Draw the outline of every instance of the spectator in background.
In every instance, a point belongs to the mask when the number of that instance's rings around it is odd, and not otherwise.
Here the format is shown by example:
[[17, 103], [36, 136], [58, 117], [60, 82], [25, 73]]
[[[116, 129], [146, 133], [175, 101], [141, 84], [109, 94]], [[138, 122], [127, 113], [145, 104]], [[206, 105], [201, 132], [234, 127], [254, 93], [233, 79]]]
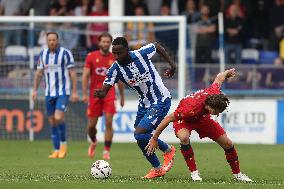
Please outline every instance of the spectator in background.
[[[147, 44], [155, 41], [154, 28], [154, 24], [150, 22], [149, 23], [139, 22], [128, 22], [126, 26], [126, 37], [129, 43], [130, 48], [133, 49], [137, 49]], [[138, 5], [135, 9], [135, 16], [143, 16], [145, 15], [145, 11], [143, 7], [143, 6]]]
[[208, 16], [212, 17], [217, 16], [218, 12], [223, 12], [224, 10], [225, 4], [224, 0], [200, 0], [199, 3], [199, 7], [203, 7], [201, 6], [206, 5], [208, 6], [210, 10], [210, 15]]
[[241, 62], [241, 55], [242, 45], [243, 37], [242, 39], [243, 24], [243, 20], [238, 16], [239, 14], [239, 7], [235, 5], [231, 5], [229, 16], [230, 17], [226, 17], [225, 22], [225, 55], [226, 63], [229, 64], [233, 63], [240, 64]]
[[282, 29], [281, 35], [281, 39], [279, 43], [279, 56], [282, 61], [284, 61], [284, 29]]
[[265, 82], [266, 86], [272, 89], [280, 89], [284, 87], [284, 76], [283, 78], [284, 72], [284, 68], [283, 63], [281, 59], [282, 58], [277, 58], [274, 62], [274, 67], [270, 69], [267, 69], [266, 79]]
[[153, 3], [153, 0], [145, 0], [145, 2], [149, 11], [149, 15], [160, 15], [160, 10], [162, 6], [163, 2], [163, 0], [155, 0], [155, 3]]
[[[22, 29], [20, 28], [21, 24], [22, 23], [9, 23], [5, 24], [5, 28], [6, 28], [3, 33], [3, 46], [5, 47], [9, 45], [21, 45], [22, 43]], [[17, 16], [22, 15], [21, 8], [21, 3], [25, 0], [13, 0], [15, 1], [7, 0], [1, 0], [0, 5], [0, 15], [5, 16]]]
[[[155, 33], [155, 37], [156, 37], [158, 42], [159, 42], [164, 45], [163, 46], [168, 48], [171, 52], [173, 52], [177, 51], [178, 47], [178, 42], [177, 38], [178, 34], [177, 24], [169, 23], [155, 23], [155, 28], [157, 29]], [[163, 16], [170, 16], [170, 7], [167, 5], [165, 4], [161, 6], [160, 11], [160, 15]]]
[[[108, 23], [93, 23], [87, 25], [87, 31], [91, 33], [89, 34], [87, 34], [86, 36], [86, 40], [87, 48], [90, 50], [88, 51], [93, 51], [98, 49], [98, 36], [103, 32], [107, 32], [108, 30]], [[103, 0], [96, 0], [94, 1], [95, 11], [88, 15], [91, 16], [108, 16], [108, 12], [106, 8], [106, 6]]]
[[79, 36], [79, 31], [77, 27], [72, 23], [68, 22], [64, 22], [62, 26], [60, 26], [59, 31], [60, 40], [60, 44], [68, 49], [72, 50], [76, 48], [78, 46]]
[[[135, 9], [138, 5], [139, 6], [143, 7], [144, 13], [144, 15], [149, 15], [148, 7], [147, 6], [144, 2], [143, 0], [125, 0], [125, 15], [128, 16], [134, 16], [135, 14]], [[153, 2], [152, 0], [151, 3], [151, 7], [153, 3]], [[155, 3], [153, 4], [156, 4], [156, 0]]]
[[178, 15], [184, 11], [185, 11], [185, 8], [186, 0], [163, 0], [163, 4], [165, 4], [169, 6], [170, 8], [170, 14], [173, 15]]
[[[24, 15], [29, 15], [30, 8], [34, 10], [34, 16], [45, 16], [49, 15], [49, 10], [51, 5], [51, 1], [49, 0], [41, 0], [39, 4], [38, 1], [39, 0], [23, 0], [20, 6], [21, 7], [21, 11], [23, 14]], [[40, 34], [40, 32], [38, 29], [38, 25], [36, 25], [36, 29], [34, 30], [33, 34], [35, 37], [35, 39], [38, 39]], [[28, 31], [24, 31], [23, 37], [24, 43], [25, 41], [27, 42], [29, 41], [28, 36]], [[43, 38], [44, 38], [41, 44], [47, 45], [46, 44], [46, 33], [45, 33]], [[37, 45], [37, 42], [38, 41], [34, 40], [32, 45]]]
[[51, 6], [51, 10], [50, 8], [49, 14], [52, 16], [64, 16], [71, 13], [69, 12], [71, 11], [73, 12], [72, 15], [74, 15], [74, 10], [75, 6], [74, 7], [73, 1], [63, 0], [59, 0], [55, 1]]
[[254, 29], [253, 36], [258, 39], [263, 39], [268, 38], [268, 36], [269, 28], [268, 30], [269, 21], [268, 6], [267, 1], [263, 0], [257, 0], [256, 5], [256, 9], [253, 20]]
[[[78, 4], [75, 8], [75, 16], [88, 16], [90, 13], [95, 12], [95, 7], [93, 1], [94, 0], [82, 0], [80, 4]], [[85, 34], [81, 34], [79, 37], [79, 44], [81, 47], [85, 47], [87, 46], [86, 41], [86, 36]], [[78, 24], [78, 26], [80, 29], [85, 31], [87, 28], [87, 24], [85, 23], [82, 23]]]
[[195, 1], [193, 0], [187, 0], [186, 4], [186, 8], [184, 12], [182, 12], [182, 15], [185, 15], [187, 19], [187, 24], [189, 24], [196, 21], [199, 17], [200, 19], [200, 12], [196, 10], [196, 8]]
[[24, 15], [29, 15], [29, 11], [32, 7], [34, 10], [34, 15], [37, 16], [47, 16], [49, 13], [49, 9], [51, 5], [51, 4], [50, 0], [41, 0], [39, 4], [38, 1], [39, 0], [23, 0], [21, 4], [21, 8]]
[[242, 18], [243, 19], [245, 18], [246, 14], [246, 8], [241, 2], [241, 0], [233, 0], [232, 4], [230, 4], [226, 10], [226, 17], [230, 17], [232, 15], [230, 15], [232, 11], [230, 10], [233, 6], [237, 6], [239, 11], [238, 12], [238, 17]]
[[215, 37], [214, 37], [216, 30], [216, 26], [214, 22], [209, 18], [210, 10], [208, 6], [203, 4], [200, 10], [201, 14], [201, 17], [197, 24], [196, 29], [197, 37], [195, 57], [195, 63], [213, 63], [211, 55], [211, 51], [214, 45], [214, 41]]
[[271, 31], [270, 36], [270, 49], [276, 51], [278, 51], [278, 44], [281, 37], [281, 32], [284, 27], [284, 4], [282, 0], [274, 0], [274, 4], [271, 6], [270, 11], [270, 22], [271, 26], [270, 31]]
[[93, 5], [93, 1], [91, 0], [82, 0], [81, 3], [82, 4], [77, 5], [75, 8], [75, 16], [86, 16], [93, 12], [95, 12], [95, 6]]

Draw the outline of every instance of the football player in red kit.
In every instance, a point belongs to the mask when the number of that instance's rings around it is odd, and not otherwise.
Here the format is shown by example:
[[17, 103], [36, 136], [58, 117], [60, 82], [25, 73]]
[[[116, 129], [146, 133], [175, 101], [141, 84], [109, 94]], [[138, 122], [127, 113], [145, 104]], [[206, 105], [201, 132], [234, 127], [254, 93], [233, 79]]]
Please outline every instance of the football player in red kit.
[[235, 69], [230, 69], [218, 74], [213, 83], [209, 88], [199, 91], [187, 96], [181, 100], [176, 110], [164, 118], [163, 120], [158, 126], [154, 134], [146, 147], [148, 153], [150, 154], [154, 152], [157, 147], [157, 140], [162, 131], [167, 127], [170, 122], [173, 122], [173, 126], [175, 131], [176, 136], [180, 139], [180, 149], [182, 154], [191, 173], [191, 177], [193, 181], [203, 181], [198, 171], [196, 164], [193, 150], [190, 144], [190, 135], [192, 130], [194, 130], [198, 133], [200, 138], [208, 137], [220, 145], [224, 149], [226, 158], [231, 168], [234, 178], [240, 181], [249, 182], [253, 181], [247, 176], [239, 171], [240, 170], [237, 152], [232, 142], [218, 122], [211, 118], [211, 115], [218, 115], [224, 111], [229, 105], [229, 100], [221, 91], [220, 85], [228, 78], [235, 76]]
[[[108, 69], [112, 64], [115, 60], [113, 54], [109, 51], [112, 41], [112, 36], [108, 33], [103, 33], [98, 37], [99, 43], [99, 50], [91, 52], [87, 55], [83, 72], [82, 83], [83, 101], [88, 104], [87, 112], [88, 120], [88, 134], [91, 140], [91, 143], [88, 150], [88, 155], [92, 158], [95, 154], [95, 150], [97, 143], [96, 135], [97, 131], [96, 126], [98, 119], [104, 112], [105, 118], [105, 145], [103, 155], [103, 159], [110, 159], [110, 150], [112, 142], [113, 134], [113, 130], [112, 126], [113, 116], [116, 112], [115, 103], [115, 89], [113, 86], [105, 98], [97, 98], [93, 96], [95, 89], [100, 89], [103, 85], [106, 75]], [[118, 86], [120, 94], [120, 105], [123, 106], [124, 104], [124, 88], [122, 83], [119, 83]], [[90, 79], [90, 84], [89, 95], [87, 94], [87, 90], [89, 81]]]

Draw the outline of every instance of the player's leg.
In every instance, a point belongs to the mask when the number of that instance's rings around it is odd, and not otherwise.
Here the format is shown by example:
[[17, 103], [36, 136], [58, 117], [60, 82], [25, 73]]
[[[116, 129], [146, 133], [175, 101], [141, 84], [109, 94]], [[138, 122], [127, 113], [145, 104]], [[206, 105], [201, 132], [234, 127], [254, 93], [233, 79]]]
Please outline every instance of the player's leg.
[[112, 143], [113, 133], [112, 120], [113, 122], [113, 114], [109, 113], [105, 113], [106, 126], [105, 131], [105, 142], [104, 146], [103, 159], [110, 159], [110, 151]]
[[[147, 121], [143, 124], [145, 125], [149, 125], [148, 132], [148, 133], [152, 133], [153, 129], [157, 129], [156, 128], [167, 114], [169, 110], [171, 105], [171, 99], [167, 99], [163, 102], [160, 101], [156, 104], [151, 106], [151, 107], [145, 116], [145, 118], [140, 122]], [[174, 146], [171, 146], [166, 143], [160, 139], [158, 139], [158, 148], [162, 151], [164, 152], [163, 157], [164, 161], [162, 166], [165, 171], [168, 172], [172, 167], [174, 163], [173, 161], [175, 154], [176, 150]]]
[[144, 126], [137, 126], [135, 129], [134, 136], [137, 142], [137, 143], [143, 154], [146, 158], [153, 168], [150, 170], [148, 174], [143, 177], [143, 178], [152, 179], [150, 178], [160, 177], [166, 174], [166, 172], [162, 167], [160, 162], [156, 154], [154, 153], [148, 155], [145, 149], [145, 148], [149, 141], [152, 135], [147, 131], [148, 130], [142, 127]]
[[93, 158], [95, 154], [95, 149], [97, 144], [97, 140], [96, 136], [97, 132], [97, 127], [96, 129], [97, 122], [99, 117], [97, 116], [93, 116], [95, 117], [89, 117], [88, 122], [87, 131], [88, 129], [88, 135], [91, 141], [91, 142], [88, 149], [88, 156], [91, 158]]
[[238, 155], [233, 143], [229, 137], [225, 134], [219, 136], [215, 141], [224, 149], [226, 158], [231, 168], [233, 174], [235, 178], [236, 179], [240, 181], [250, 182], [252, 181], [249, 177], [242, 173], [241, 173], [239, 164]]
[[56, 100], [55, 98], [47, 97], [45, 99], [46, 103], [46, 107], [48, 118], [49, 123], [51, 128], [51, 138], [53, 145], [54, 150], [51, 155], [47, 156], [50, 158], [57, 158], [59, 153], [60, 141], [59, 133], [58, 128], [55, 122], [54, 116], [56, 104]]
[[182, 154], [184, 158], [188, 168], [191, 173], [191, 177], [193, 181], [202, 181], [202, 179], [200, 176], [199, 172], [198, 172], [195, 160], [194, 153], [193, 149], [190, 143], [190, 134], [192, 129], [191, 128], [188, 124], [187, 122], [183, 121], [176, 121], [178, 122], [174, 122], [173, 128], [174, 126], [176, 136], [179, 138], [180, 142], [180, 149]]
[[105, 128], [105, 144], [103, 154], [103, 159], [110, 159], [110, 151], [112, 143], [113, 133], [113, 129], [112, 125], [113, 121], [113, 117], [116, 112], [115, 103], [115, 99], [103, 99], [103, 111], [105, 114]]
[[56, 101], [56, 108], [54, 116], [57, 127], [58, 127], [60, 139], [60, 148], [58, 157], [60, 158], [64, 158], [67, 154], [67, 149], [66, 130], [66, 124], [64, 120], [66, 111], [69, 103], [69, 95], [61, 95], [63, 96], [59, 96]]
[[96, 127], [98, 119], [103, 113], [103, 109], [102, 102], [100, 99], [96, 98], [91, 98], [90, 97], [87, 111], [88, 123], [87, 129], [89, 138], [90, 138], [91, 142], [88, 149], [88, 156], [91, 158], [93, 158], [95, 154], [95, 149], [97, 144], [97, 140], [96, 136], [97, 132], [97, 128]]
[[226, 134], [224, 130], [217, 121], [214, 120], [209, 118], [210, 119], [204, 119], [200, 128], [200, 135], [203, 139], [203, 137], [208, 137], [210, 138], [217, 143], [224, 149], [226, 158], [231, 168], [233, 174], [235, 178], [241, 181], [252, 181], [248, 177], [240, 172], [240, 168], [239, 164], [238, 155], [233, 143], [230, 139]]
[[143, 178], [153, 178], [156, 176], [163, 175], [167, 172], [161, 170], [161, 165], [155, 153], [151, 154], [152, 155], [147, 155], [145, 148], [148, 143], [149, 139], [148, 137], [149, 133], [147, 133], [147, 130], [141, 126], [140, 125], [141, 120], [143, 119], [147, 112], [147, 109], [140, 106], [138, 106], [138, 111], [136, 117], [136, 119], [134, 125], [135, 128], [134, 135], [135, 138], [139, 147], [143, 154], [152, 166], [154, 168]]
[[[149, 108], [148, 109], [142, 108], [139, 106], [135, 123], [135, 129], [134, 136], [137, 141], [137, 143], [146, 158], [151, 164], [153, 168], [150, 171], [144, 178], [152, 178], [162, 176], [166, 173], [167, 170], [164, 170], [164, 167], [162, 168], [159, 160], [155, 153], [154, 153], [150, 155], [147, 154], [145, 148], [149, 141], [152, 136], [152, 132], [156, 126], [158, 124], [159, 124], [164, 117], [167, 113], [169, 109], [170, 105], [170, 99], [163, 102], [161, 102], [155, 105], [153, 105]], [[171, 146], [170, 146], [164, 142], [159, 139], [158, 141], [158, 145], [160, 149], [166, 153], [170, 153], [172, 150]], [[168, 171], [172, 166], [172, 165], [168, 166]], [[171, 159], [171, 163], [174, 155], [174, 152]]]

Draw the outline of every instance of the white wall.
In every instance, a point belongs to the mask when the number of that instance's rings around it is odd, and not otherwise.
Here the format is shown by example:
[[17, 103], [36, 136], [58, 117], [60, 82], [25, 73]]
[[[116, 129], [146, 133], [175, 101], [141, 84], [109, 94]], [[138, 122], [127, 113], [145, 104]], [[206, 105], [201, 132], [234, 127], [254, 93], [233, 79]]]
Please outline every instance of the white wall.
[[[276, 143], [276, 137], [277, 101], [273, 100], [231, 100], [228, 110], [218, 117], [215, 117], [225, 129], [227, 133], [235, 143], [257, 143], [272, 144]], [[114, 137], [114, 142], [135, 142], [133, 135], [134, 128], [133, 127], [136, 115], [138, 101], [126, 101], [125, 107], [122, 109], [118, 108], [119, 112], [114, 118], [113, 127], [115, 132]], [[175, 137], [172, 125], [169, 125], [167, 129], [162, 133], [161, 138], [169, 142], [178, 142], [177, 138]], [[98, 126], [98, 140], [103, 142], [104, 136], [102, 126], [103, 122], [99, 121]], [[197, 134], [193, 132], [191, 137], [191, 141], [200, 142], [207, 142], [211, 139], [204, 139], [200, 140]], [[174, 111], [178, 104], [178, 101], [172, 101], [172, 106], [170, 112]]]

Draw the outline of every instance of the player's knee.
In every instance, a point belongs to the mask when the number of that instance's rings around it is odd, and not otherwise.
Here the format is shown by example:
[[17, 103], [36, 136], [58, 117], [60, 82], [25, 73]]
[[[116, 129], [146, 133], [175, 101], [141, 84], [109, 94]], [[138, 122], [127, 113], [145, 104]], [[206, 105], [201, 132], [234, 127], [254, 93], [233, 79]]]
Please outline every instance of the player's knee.
[[139, 135], [141, 134], [138, 133], [134, 133], [134, 138], [138, 141], [140, 137]]
[[47, 120], [49, 120], [49, 124], [52, 126], [53, 126], [57, 125], [55, 123], [54, 117], [52, 117]]
[[106, 120], [106, 129], [112, 129], [112, 121], [110, 120]]
[[140, 141], [143, 140], [143, 134], [141, 133], [134, 133], [134, 139], [135, 137], [136, 141]]
[[113, 130], [112, 125], [106, 125], [105, 131], [108, 132], [113, 132]]
[[55, 118], [54, 121], [55, 125], [58, 125], [64, 121], [64, 119], [59, 118]]
[[179, 135], [180, 143], [183, 144], [189, 144], [189, 137], [184, 135], [180, 136]]
[[233, 142], [228, 138], [225, 142], [223, 146], [224, 149], [229, 149], [233, 147]]
[[92, 129], [97, 127], [96, 126], [97, 122], [93, 120], [89, 120], [88, 124], [88, 128]]

